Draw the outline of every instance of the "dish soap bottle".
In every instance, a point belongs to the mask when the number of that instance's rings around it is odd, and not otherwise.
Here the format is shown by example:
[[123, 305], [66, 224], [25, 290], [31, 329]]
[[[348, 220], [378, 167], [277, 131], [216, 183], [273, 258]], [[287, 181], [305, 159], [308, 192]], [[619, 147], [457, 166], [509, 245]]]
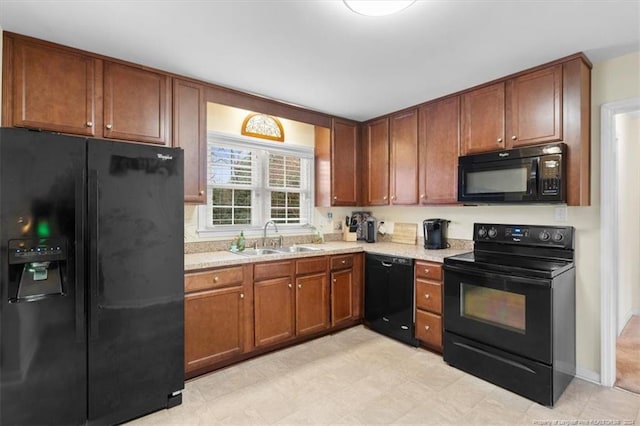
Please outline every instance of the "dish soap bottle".
[[245, 247], [245, 239], [243, 231], [241, 231], [237, 243], [237, 250], [240, 251], [244, 251]]

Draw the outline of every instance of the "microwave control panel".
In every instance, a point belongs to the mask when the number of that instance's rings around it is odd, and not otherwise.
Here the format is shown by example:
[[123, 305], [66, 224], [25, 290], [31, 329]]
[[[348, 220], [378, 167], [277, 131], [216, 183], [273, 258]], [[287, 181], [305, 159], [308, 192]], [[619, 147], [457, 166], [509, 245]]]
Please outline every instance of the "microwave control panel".
[[551, 196], [558, 195], [561, 190], [561, 155], [548, 155], [546, 156], [540, 157], [540, 165], [539, 163], [541, 186], [541, 194], [545, 196]]

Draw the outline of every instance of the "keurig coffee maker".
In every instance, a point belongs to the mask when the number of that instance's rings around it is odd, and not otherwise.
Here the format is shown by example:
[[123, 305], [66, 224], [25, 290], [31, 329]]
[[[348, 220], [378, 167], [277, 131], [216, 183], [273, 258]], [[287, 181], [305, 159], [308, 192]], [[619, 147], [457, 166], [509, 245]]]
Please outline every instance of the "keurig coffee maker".
[[427, 219], [423, 221], [424, 243], [425, 249], [444, 249], [448, 247], [447, 240], [447, 229], [449, 220], [441, 219]]

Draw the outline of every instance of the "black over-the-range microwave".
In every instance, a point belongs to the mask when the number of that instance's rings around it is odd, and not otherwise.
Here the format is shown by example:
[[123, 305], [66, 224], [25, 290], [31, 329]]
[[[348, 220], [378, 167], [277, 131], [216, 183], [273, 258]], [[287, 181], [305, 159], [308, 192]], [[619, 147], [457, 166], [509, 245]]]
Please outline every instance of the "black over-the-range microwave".
[[566, 146], [563, 142], [544, 145], [527, 147], [516, 149], [471, 155], [459, 157], [458, 170], [458, 201], [462, 203], [475, 204], [502, 203], [566, 203]]

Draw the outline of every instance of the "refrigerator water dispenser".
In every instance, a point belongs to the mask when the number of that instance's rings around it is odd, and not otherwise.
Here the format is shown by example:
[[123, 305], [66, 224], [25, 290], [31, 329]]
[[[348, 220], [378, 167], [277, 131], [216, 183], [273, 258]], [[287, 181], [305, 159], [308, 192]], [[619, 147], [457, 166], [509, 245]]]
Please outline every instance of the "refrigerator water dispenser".
[[61, 270], [61, 265], [66, 259], [66, 241], [62, 239], [43, 239], [39, 240], [9, 240], [9, 301], [15, 302], [39, 300], [47, 296], [63, 294], [63, 286]]

